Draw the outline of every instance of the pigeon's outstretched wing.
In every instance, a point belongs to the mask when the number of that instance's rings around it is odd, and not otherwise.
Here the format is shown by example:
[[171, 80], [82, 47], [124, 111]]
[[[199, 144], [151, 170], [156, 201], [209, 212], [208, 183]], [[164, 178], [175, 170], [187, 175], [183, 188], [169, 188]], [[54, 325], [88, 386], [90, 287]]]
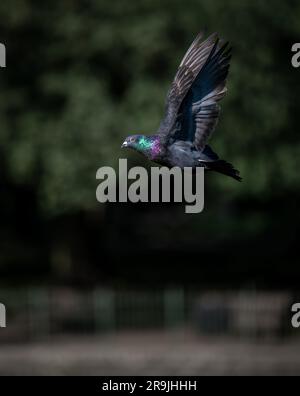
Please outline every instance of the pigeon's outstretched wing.
[[174, 127], [178, 118], [178, 113], [183, 101], [200, 71], [206, 63], [208, 58], [216, 46], [217, 40], [217, 35], [215, 34], [208, 37], [205, 41], [201, 42], [202, 38], [202, 34], [200, 33], [193, 42], [182, 60], [167, 96], [166, 105], [166, 112], [158, 130], [162, 145], [165, 145], [174, 132]]
[[182, 102], [178, 112], [176, 127], [176, 131], [174, 135], [175, 139], [188, 141], [192, 142], [196, 149], [200, 151], [204, 149], [208, 138], [214, 130], [218, 120], [220, 109], [218, 103], [224, 96], [226, 92], [226, 80], [229, 70], [231, 55], [231, 48], [228, 48], [228, 43], [222, 44], [218, 39], [205, 64], [200, 71], [193, 83], [189, 91]]

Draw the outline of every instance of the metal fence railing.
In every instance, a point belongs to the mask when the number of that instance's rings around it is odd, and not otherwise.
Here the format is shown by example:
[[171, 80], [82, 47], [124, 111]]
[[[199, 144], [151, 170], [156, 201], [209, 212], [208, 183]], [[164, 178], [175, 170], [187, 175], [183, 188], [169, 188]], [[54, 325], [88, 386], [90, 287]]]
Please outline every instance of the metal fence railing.
[[125, 330], [164, 329], [173, 329], [179, 327], [186, 327], [193, 328], [197, 333], [207, 335], [224, 335], [256, 338], [275, 338], [282, 339], [288, 337], [291, 333], [290, 311], [293, 301], [293, 296], [288, 293], [278, 292], [226, 292], [218, 293], [176, 288], [152, 291], [119, 291], [111, 289], [98, 288], [86, 291], [69, 288], [30, 288], [16, 291], [11, 289], [0, 289], [0, 301], [6, 306], [7, 314], [7, 327], [0, 332], [0, 342], [23, 340], [32, 340], [66, 334], [100, 334], [106, 332], [116, 332]]

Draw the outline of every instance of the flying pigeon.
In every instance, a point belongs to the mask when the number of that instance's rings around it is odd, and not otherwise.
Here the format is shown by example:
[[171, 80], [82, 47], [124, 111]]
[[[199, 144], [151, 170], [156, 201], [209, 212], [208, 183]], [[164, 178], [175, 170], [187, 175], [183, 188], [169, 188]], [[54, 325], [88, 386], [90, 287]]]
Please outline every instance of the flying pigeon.
[[193, 42], [182, 60], [167, 96], [165, 114], [155, 135], [132, 135], [127, 137], [121, 147], [130, 148], [143, 154], [150, 160], [162, 165], [170, 167], [176, 166], [181, 168], [188, 167], [203, 167], [207, 170], [213, 170], [241, 181], [240, 173], [229, 163], [219, 158], [217, 154], [207, 144], [208, 139], [216, 127], [220, 111], [219, 102], [224, 96], [227, 90], [226, 81], [229, 69], [231, 56], [231, 49], [228, 42], [224, 43], [215, 32], [204, 41], [200, 32]]

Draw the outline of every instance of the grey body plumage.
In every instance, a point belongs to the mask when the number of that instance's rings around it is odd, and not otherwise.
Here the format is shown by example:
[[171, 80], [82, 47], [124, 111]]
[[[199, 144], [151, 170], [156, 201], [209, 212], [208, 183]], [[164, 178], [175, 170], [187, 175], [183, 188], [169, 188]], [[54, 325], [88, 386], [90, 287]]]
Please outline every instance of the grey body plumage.
[[228, 44], [219, 40], [216, 34], [211, 35], [204, 42], [200, 33], [193, 42], [184, 57], [179, 67], [167, 96], [165, 115], [161, 122], [156, 134], [151, 136], [135, 135], [127, 137], [122, 147], [132, 148], [144, 154], [151, 160], [171, 167], [178, 166], [182, 168], [202, 166], [209, 170], [214, 170], [232, 177], [237, 180], [241, 180], [239, 173], [231, 164], [219, 158], [207, 144], [208, 139], [216, 127], [220, 111], [219, 102], [224, 96], [227, 90], [226, 83], [231, 57], [231, 48], [228, 48]]
[[218, 159], [215, 153], [211, 152], [206, 148], [205, 150], [199, 151], [193, 146], [193, 143], [179, 140], [180, 141], [176, 141], [169, 146], [166, 153], [167, 162], [172, 166], [178, 166], [181, 168], [186, 167], [190, 167], [201, 166], [201, 162], [204, 162], [203, 167], [206, 162], [214, 161]]

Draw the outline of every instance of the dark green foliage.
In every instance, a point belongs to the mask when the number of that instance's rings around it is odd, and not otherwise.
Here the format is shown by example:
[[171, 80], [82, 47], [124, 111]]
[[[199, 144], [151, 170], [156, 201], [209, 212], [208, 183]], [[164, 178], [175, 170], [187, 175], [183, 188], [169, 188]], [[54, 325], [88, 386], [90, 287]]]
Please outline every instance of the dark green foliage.
[[229, 93], [223, 104], [223, 114], [214, 141], [218, 151], [240, 167], [245, 180], [242, 187], [221, 178], [216, 178], [217, 190], [229, 189], [236, 197], [247, 194], [271, 196], [274, 186], [294, 189], [299, 181], [298, 170], [300, 166], [299, 146], [295, 144], [294, 128], [298, 125], [294, 91], [300, 79], [290, 65], [290, 46], [300, 36], [299, 5], [296, 1], [283, 2], [274, 0], [270, 3], [246, 1], [191, 1], [184, 8], [181, 1], [140, 1], [136, 2], [74, 1], [52, 2], [14, 1], [1, 5], [1, 35], [8, 48], [8, 69], [1, 72], [1, 146], [10, 175], [17, 182], [31, 181], [36, 176], [43, 209], [67, 209], [74, 206], [83, 207], [94, 204], [94, 171], [103, 164], [116, 165], [121, 139], [131, 131], [151, 133], [156, 129], [163, 112], [163, 104], [167, 89], [182, 55], [198, 30], [206, 28], [207, 32], [217, 31], [234, 45], [234, 54], [229, 81]]
[[[272, 228], [279, 209], [278, 202], [288, 206], [290, 197], [300, 195], [300, 150], [298, 124], [300, 71], [291, 67], [291, 45], [300, 41], [300, 1], [206, 0], [159, 0], [120, 1], [88, 0], [41, 1], [29, 0], [3, 0], [0, 5], [0, 41], [7, 45], [7, 68], [0, 70], [1, 99], [0, 104], [0, 139], [1, 173], [10, 186], [27, 186], [37, 194], [38, 213], [50, 216], [99, 207], [95, 197], [96, 182], [95, 175], [97, 168], [104, 165], [117, 166], [118, 157], [126, 155], [119, 149], [124, 137], [133, 133], [154, 133], [163, 114], [165, 95], [183, 54], [199, 30], [204, 29], [209, 33], [216, 31], [233, 45], [233, 56], [228, 85], [228, 93], [222, 104], [222, 114], [212, 144], [216, 151], [239, 169], [244, 180], [241, 185], [219, 175], [207, 175], [206, 213], [187, 221], [187, 233], [206, 227], [206, 235], [215, 235], [215, 242], [237, 236], [254, 237]], [[293, 218], [295, 211], [285, 208], [280, 218]], [[143, 161], [142, 157], [133, 155], [134, 161]], [[269, 206], [273, 208], [267, 215], [264, 208]]]

